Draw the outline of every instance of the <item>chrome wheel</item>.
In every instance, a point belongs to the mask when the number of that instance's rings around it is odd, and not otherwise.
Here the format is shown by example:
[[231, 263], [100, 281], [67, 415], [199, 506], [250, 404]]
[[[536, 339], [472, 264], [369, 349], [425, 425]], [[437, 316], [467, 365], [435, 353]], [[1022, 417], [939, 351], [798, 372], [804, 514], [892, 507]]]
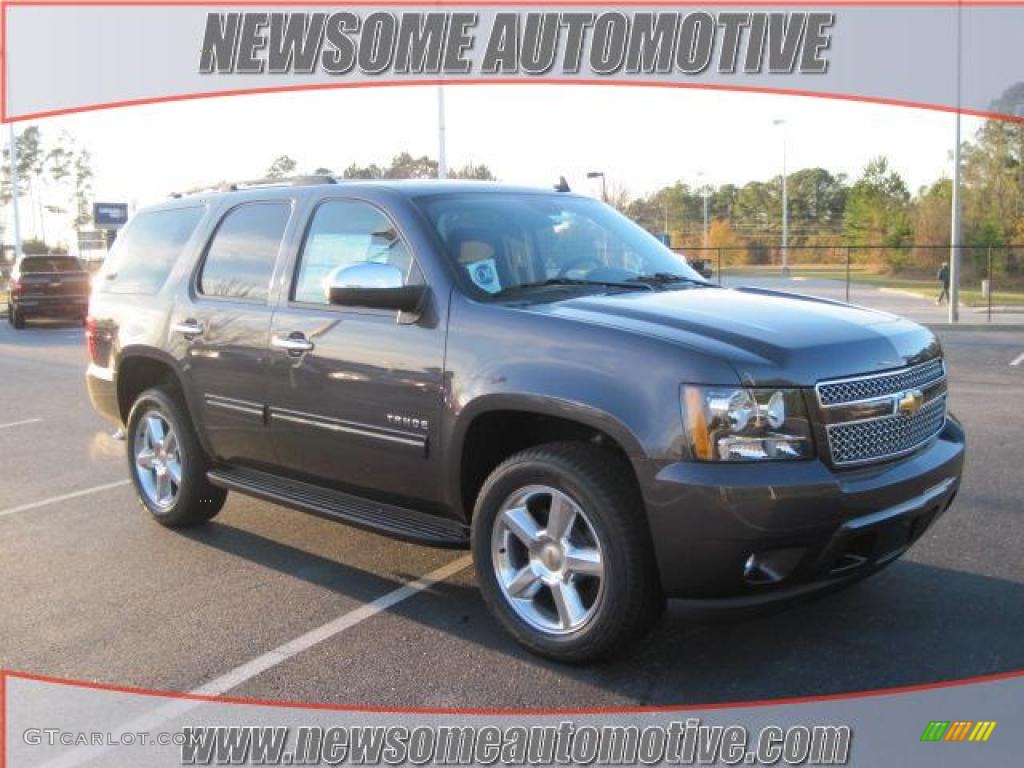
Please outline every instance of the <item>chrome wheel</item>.
[[493, 568], [502, 594], [517, 615], [534, 628], [553, 634], [565, 634], [579, 630], [594, 617], [603, 598], [604, 562], [601, 546], [594, 527], [581, 507], [565, 493], [549, 486], [536, 485], [523, 488], [511, 495], [500, 507], [495, 520], [491, 541]]
[[181, 456], [178, 440], [168, 420], [156, 410], [151, 410], [138, 421], [135, 432], [133, 446], [136, 473], [140, 487], [148, 502], [160, 509], [167, 509], [173, 506], [180, 490], [182, 473]]

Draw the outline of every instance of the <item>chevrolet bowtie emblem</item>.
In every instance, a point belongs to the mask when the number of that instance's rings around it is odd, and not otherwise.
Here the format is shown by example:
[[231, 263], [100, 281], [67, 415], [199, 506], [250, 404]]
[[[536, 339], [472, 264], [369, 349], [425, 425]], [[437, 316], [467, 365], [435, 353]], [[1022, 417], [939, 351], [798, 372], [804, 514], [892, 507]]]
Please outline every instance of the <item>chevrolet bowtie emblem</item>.
[[897, 409], [901, 414], [912, 415], [917, 413], [920, 409], [924, 402], [924, 393], [919, 389], [914, 389], [903, 392], [898, 396], [897, 403]]

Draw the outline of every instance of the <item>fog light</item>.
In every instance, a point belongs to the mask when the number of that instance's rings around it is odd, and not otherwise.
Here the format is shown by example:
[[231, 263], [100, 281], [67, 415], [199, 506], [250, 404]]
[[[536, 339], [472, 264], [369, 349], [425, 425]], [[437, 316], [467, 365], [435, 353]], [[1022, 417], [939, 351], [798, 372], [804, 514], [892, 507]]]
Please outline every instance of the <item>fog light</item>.
[[758, 553], [754, 553], [749, 556], [744, 564], [743, 575], [745, 581], [750, 584], [761, 585], [779, 583], [789, 576], [801, 560], [806, 550], [802, 548], [785, 548]]

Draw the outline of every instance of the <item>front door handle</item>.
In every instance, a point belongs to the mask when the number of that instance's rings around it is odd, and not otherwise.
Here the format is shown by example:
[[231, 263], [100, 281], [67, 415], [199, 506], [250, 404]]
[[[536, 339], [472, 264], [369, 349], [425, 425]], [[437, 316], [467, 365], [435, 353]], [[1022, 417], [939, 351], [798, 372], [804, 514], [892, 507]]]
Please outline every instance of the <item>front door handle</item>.
[[202, 334], [205, 329], [202, 322], [190, 318], [182, 322], [173, 324], [171, 328], [172, 332], [183, 335], [187, 339], [191, 339]]
[[298, 331], [287, 336], [273, 336], [271, 343], [274, 348], [285, 350], [289, 355], [298, 355], [302, 353], [311, 351], [315, 348], [315, 344]]

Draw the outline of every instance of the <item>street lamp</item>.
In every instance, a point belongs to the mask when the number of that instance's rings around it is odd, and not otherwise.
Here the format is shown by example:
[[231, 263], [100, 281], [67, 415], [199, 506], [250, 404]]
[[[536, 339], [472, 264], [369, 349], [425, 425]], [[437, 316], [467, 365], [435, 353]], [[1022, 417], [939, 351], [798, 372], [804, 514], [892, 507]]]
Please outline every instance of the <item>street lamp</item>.
[[438, 83], [437, 90], [438, 143], [438, 179], [446, 179], [448, 176], [448, 170], [446, 144], [446, 125], [445, 112], [446, 114], [444, 86]]
[[788, 195], [787, 172], [787, 158], [786, 119], [774, 119], [773, 126], [782, 126], [782, 247], [781, 251], [782, 261], [782, 277], [789, 277], [788, 260]]
[[9, 122], [10, 147], [9, 154], [10, 165], [11, 197], [13, 217], [15, 260], [20, 259], [22, 252], [22, 244], [19, 213], [19, 192], [17, 168], [18, 160], [14, 122]]
[[603, 202], [607, 202], [606, 183], [605, 173], [601, 171], [592, 171], [587, 173], [587, 179], [601, 178], [601, 196]]

